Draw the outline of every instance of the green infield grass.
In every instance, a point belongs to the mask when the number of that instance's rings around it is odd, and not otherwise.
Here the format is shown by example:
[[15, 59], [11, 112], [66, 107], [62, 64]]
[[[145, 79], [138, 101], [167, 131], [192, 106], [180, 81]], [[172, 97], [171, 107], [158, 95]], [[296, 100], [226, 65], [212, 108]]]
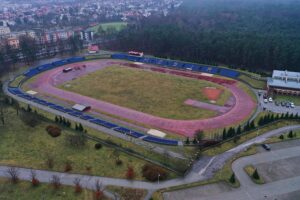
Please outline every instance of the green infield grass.
[[77, 93], [125, 107], [157, 116], [166, 118], [177, 119], [198, 119], [211, 117], [216, 115], [216, 111], [207, 110], [185, 105], [184, 100], [191, 99], [209, 103], [209, 99], [203, 95], [201, 90], [206, 87], [214, 87], [224, 90], [216, 104], [219, 105], [224, 105], [230, 96], [231, 94], [227, 89], [219, 85], [210, 82], [175, 76], [142, 70], [115, 66], [111, 66], [106, 68], [65, 83], [59, 86], [59, 88]]

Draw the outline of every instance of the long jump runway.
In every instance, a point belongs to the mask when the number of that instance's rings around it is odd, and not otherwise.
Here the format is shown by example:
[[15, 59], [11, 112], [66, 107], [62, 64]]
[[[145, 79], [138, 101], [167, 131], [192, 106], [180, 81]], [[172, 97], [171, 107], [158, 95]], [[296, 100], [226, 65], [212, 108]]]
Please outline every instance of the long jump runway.
[[[206, 119], [192, 120], [178, 120], [162, 118], [128, 108], [109, 103], [104, 101], [98, 100], [82, 95], [57, 88], [56, 86], [65, 82], [111, 65], [112, 61], [108, 59], [99, 61], [86, 62], [71, 64], [56, 68], [45, 72], [39, 75], [30, 85], [31, 88], [39, 92], [53, 95], [66, 100], [91, 106], [92, 109], [99, 110], [106, 113], [117, 116], [161, 129], [187, 136], [193, 136], [196, 131], [201, 130], [205, 130], [225, 127], [239, 122], [248, 117], [255, 108], [255, 104], [251, 97], [234, 83], [235, 84], [229, 84], [223, 83], [222, 85], [230, 90], [236, 102], [232, 109], [222, 115]], [[68, 73], [62, 73], [62, 69], [68, 67], [72, 67], [74, 68], [85, 65], [85, 67], [80, 70], [74, 70]], [[118, 61], [120, 65], [121, 65], [127, 62]]]

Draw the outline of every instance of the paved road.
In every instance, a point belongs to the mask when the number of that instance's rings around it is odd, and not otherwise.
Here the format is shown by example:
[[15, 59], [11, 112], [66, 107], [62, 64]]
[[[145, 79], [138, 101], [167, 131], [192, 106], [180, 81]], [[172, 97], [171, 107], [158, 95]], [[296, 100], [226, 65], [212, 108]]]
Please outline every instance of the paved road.
[[251, 156], [239, 159], [233, 163], [232, 168], [241, 184], [241, 187], [230, 191], [217, 194], [200, 198], [202, 200], [234, 200], [248, 200], [275, 199], [279, 196], [285, 194], [293, 192], [300, 190], [300, 176], [298, 176], [260, 185], [253, 183], [249, 176], [244, 172], [244, 167], [248, 165], [256, 165], [256, 164], [273, 162], [279, 160], [296, 157], [299, 157], [300, 153], [300, 146], [295, 147], [283, 149], [269, 152], [261, 153]]

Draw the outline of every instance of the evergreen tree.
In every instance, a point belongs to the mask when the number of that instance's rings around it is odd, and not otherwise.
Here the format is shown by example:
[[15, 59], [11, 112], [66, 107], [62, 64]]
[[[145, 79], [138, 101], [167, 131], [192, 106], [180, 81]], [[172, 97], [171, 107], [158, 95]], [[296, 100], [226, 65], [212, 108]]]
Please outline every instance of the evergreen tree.
[[63, 123], [63, 119], [60, 115], [59, 117], [59, 123], [62, 124]]
[[255, 170], [252, 175], [252, 176], [254, 179], [259, 180], [260, 178], [259, 174], [258, 173], [256, 168]]
[[83, 132], [84, 129], [83, 128], [82, 124], [80, 123], [78, 127], [78, 130], [82, 132]]
[[229, 182], [233, 184], [236, 182], [235, 174], [233, 172], [229, 180]]
[[284, 139], [284, 135], [281, 134], [279, 137], [279, 139], [283, 140]]
[[288, 137], [289, 138], [293, 138], [294, 135], [292, 129], [290, 132], [289, 130]]
[[236, 134], [239, 135], [242, 133], [242, 132], [240, 124], [237, 129]]
[[58, 116], [55, 116], [55, 122], [58, 123], [59, 123], [59, 119]]
[[252, 130], [255, 129], [255, 125], [254, 121], [255, 120], [251, 121], [250, 126], [251, 131]]
[[27, 112], [31, 112], [32, 110], [32, 109], [28, 103], [27, 108]]
[[186, 139], [186, 143], [185, 141], [186, 144], [190, 144], [190, 141], [188, 136]]
[[225, 127], [223, 130], [222, 137], [222, 139], [225, 140], [227, 139], [227, 131]]

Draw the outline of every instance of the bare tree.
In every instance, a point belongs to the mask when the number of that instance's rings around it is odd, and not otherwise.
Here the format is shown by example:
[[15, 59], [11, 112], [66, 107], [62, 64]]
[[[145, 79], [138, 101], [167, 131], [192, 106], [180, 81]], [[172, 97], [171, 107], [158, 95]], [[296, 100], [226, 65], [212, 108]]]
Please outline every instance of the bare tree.
[[95, 199], [98, 200], [102, 199], [103, 195], [104, 197], [102, 182], [101, 184], [99, 180], [98, 179], [95, 183]]
[[31, 180], [32, 186], [38, 186], [40, 182], [39, 181], [37, 178], [36, 172], [33, 170], [31, 170]]
[[75, 186], [75, 193], [81, 193], [82, 191], [82, 187], [80, 183], [81, 179], [80, 181], [80, 178], [76, 177], [78, 178], [75, 178], [74, 182], [73, 182]]
[[10, 177], [10, 178], [13, 184], [14, 182], [14, 184], [18, 183], [19, 179], [19, 174], [17, 169], [13, 167], [12, 167], [10, 168], [9, 168], [7, 172]]
[[61, 186], [61, 184], [59, 176], [55, 175], [53, 175], [51, 181], [50, 181], [54, 188], [55, 189], [59, 189]]

